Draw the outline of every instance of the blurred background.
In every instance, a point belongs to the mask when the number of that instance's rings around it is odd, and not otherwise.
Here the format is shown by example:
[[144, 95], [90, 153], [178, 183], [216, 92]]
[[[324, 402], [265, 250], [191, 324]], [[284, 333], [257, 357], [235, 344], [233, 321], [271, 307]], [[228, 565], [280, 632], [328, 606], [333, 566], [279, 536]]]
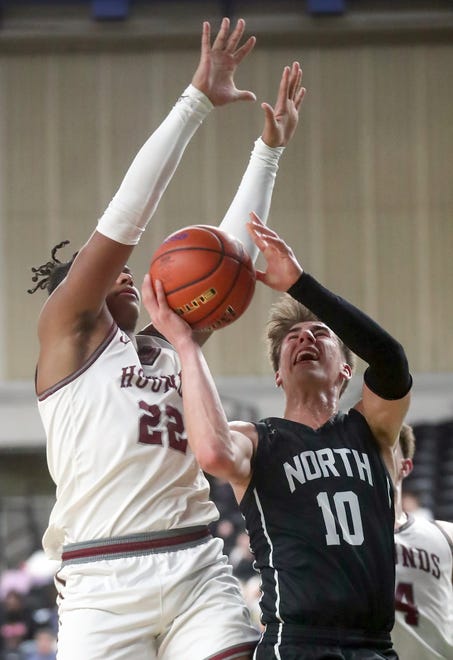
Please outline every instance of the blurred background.
[[[168, 233], [191, 223], [219, 224], [235, 192], [263, 122], [261, 100], [273, 104], [283, 65], [300, 60], [307, 90], [298, 132], [282, 158], [269, 221], [293, 247], [304, 267], [332, 289], [364, 309], [398, 338], [406, 348], [414, 377], [413, 398], [408, 420], [414, 427], [418, 444], [413, 475], [404, 482], [413, 507], [424, 515], [453, 520], [453, 184], [453, 0], [277, 0], [205, 0], [0, 0], [0, 442], [0, 612], [23, 608], [27, 639], [54, 625], [52, 567], [40, 554], [41, 538], [54, 497], [54, 486], [47, 473], [44, 435], [36, 409], [33, 381], [37, 353], [36, 324], [45, 293], [26, 294], [31, 284], [31, 267], [46, 262], [54, 245], [66, 238], [72, 243], [59, 256], [69, 259], [86, 239], [117, 188], [136, 151], [163, 118], [190, 81], [198, 60], [202, 20], [210, 20], [215, 33], [223, 15], [246, 18], [247, 34], [256, 34], [257, 47], [240, 69], [236, 86], [254, 91], [259, 101], [221, 108], [212, 113], [192, 141], [131, 263], [139, 283], [155, 248]], [[262, 340], [269, 307], [277, 296], [258, 284], [251, 307], [238, 323], [213, 335], [204, 349], [230, 419], [256, 419], [282, 413], [283, 398], [275, 387]], [[238, 576], [255, 588], [247, 539], [228, 485], [212, 481], [212, 491], [222, 516], [214, 532], [222, 535]], [[361, 368], [342, 401], [345, 408], [353, 404], [360, 392]]]

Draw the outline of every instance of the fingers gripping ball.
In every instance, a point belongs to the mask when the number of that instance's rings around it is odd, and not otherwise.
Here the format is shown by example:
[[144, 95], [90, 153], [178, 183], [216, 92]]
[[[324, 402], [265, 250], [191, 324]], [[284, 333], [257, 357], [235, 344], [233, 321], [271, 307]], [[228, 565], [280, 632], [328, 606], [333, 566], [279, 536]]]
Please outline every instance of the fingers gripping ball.
[[153, 256], [150, 268], [151, 281], [158, 279], [162, 282], [169, 306], [180, 315], [196, 330], [212, 331], [230, 324], [240, 317], [249, 305], [254, 292], [256, 280], [255, 270], [250, 257], [239, 240], [217, 228], [206, 225], [194, 225], [183, 228], [167, 237]]

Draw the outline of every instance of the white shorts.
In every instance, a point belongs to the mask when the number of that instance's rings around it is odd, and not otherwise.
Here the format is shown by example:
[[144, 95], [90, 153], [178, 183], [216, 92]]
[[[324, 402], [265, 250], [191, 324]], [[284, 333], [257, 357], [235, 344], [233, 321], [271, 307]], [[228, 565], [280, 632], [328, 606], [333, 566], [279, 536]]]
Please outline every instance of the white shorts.
[[232, 660], [236, 658], [251, 657], [259, 636], [257, 629], [251, 624], [249, 611], [242, 597], [239, 585], [223, 552], [223, 541], [209, 537], [193, 547], [128, 557], [104, 558], [86, 562], [63, 564], [56, 577], [60, 626], [58, 636], [58, 660]]

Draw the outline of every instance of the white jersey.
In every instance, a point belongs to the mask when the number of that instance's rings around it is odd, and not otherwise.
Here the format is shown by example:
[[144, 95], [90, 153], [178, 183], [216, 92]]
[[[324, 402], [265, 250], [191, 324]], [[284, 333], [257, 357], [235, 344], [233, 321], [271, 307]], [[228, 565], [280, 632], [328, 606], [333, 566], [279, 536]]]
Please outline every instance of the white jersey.
[[49, 471], [57, 486], [55, 504], [42, 542], [46, 553], [52, 559], [60, 559], [63, 545], [96, 539], [205, 525], [218, 518], [218, 511], [209, 498], [209, 486], [188, 444], [183, 421], [180, 365], [177, 354], [164, 339], [146, 336], [148, 348], [138, 354], [131, 340], [114, 324], [107, 337], [82, 368], [42, 394], [37, 403], [46, 433]]
[[444, 658], [453, 660], [453, 591], [452, 584], [453, 562], [453, 550], [450, 542], [445, 533], [433, 521], [409, 516], [408, 520], [395, 534], [396, 568], [396, 603], [395, 624], [392, 634], [393, 644], [401, 660], [431, 660], [435, 658]]

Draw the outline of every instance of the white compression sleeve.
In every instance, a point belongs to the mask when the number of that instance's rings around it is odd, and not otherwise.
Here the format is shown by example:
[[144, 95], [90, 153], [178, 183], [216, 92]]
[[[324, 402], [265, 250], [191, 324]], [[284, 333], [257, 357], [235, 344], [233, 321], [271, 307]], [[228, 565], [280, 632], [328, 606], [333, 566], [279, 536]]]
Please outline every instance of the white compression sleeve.
[[118, 190], [97, 224], [97, 231], [118, 242], [129, 245], [137, 244], [173, 174], [191, 138], [213, 107], [209, 99], [193, 85], [189, 85], [165, 119], [139, 151], [128, 170]]
[[259, 251], [248, 234], [245, 223], [249, 221], [249, 213], [254, 210], [265, 224], [267, 220], [280, 157], [284, 150], [284, 147], [269, 148], [260, 137], [255, 142], [248, 166], [245, 172], [237, 192], [227, 212], [220, 225], [221, 229], [240, 239], [255, 263]]

